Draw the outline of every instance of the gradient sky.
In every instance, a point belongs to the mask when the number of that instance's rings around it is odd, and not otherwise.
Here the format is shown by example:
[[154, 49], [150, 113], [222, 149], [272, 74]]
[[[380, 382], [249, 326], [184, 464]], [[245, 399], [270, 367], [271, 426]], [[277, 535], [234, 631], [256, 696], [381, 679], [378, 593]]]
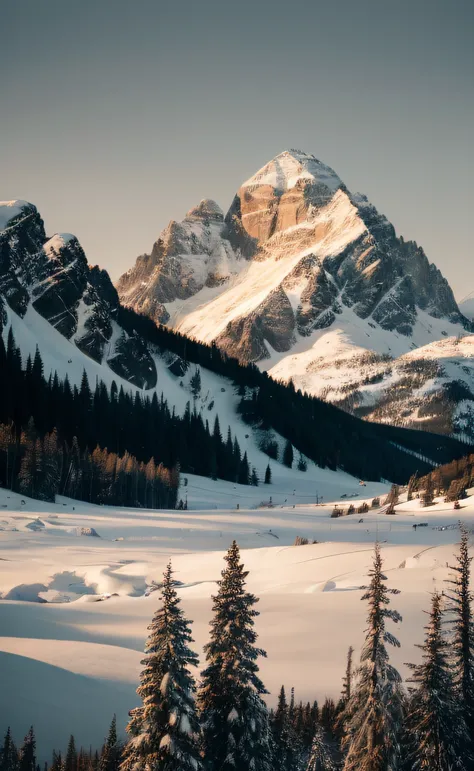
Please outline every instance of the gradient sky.
[[351, 190], [363, 191], [404, 237], [416, 240], [449, 279], [459, 300], [474, 289], [474, 33], [474, 3], [470, 0], [308, 0], [172, 0], [14, 0], [1, 3], [0, 161], [1, 177], [0, 199], [24, 198], [38, 205], [48, 232], [65, 231], [77, 234], [90, 261], [108, 269], [114, 279], [132, 265], [137, 255], [148, 250], [169, 219], [179, 219], [203, 197], [213, 198], [226, 209], [240, 184], [280, 151], [295, 147], [314, 154], [335, 169]]

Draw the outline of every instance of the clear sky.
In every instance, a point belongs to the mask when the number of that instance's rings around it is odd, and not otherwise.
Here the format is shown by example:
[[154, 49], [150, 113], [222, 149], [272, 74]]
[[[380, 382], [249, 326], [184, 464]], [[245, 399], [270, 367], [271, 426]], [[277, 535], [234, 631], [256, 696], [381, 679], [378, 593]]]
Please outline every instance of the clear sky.
[[1, 3], [0, 158], [1, 180], [0, 198], [23, 198], [37, 204], [49, 233], [64, 231], [76, 233], [92, 263], [102, 265], [116, 278], [151, 246], [169, 219], [179, 219], [203, 197], [215, 198], [225, 210], [241, 182], [283, 149], [297, 148], [313, 154], [334, 168], [351, 190], [364, 192], [405, 238], [415, 239], [448, 277], [459, 299], [474, 289], [474, 2], [467, 0], [175, 0], [14, 0]]

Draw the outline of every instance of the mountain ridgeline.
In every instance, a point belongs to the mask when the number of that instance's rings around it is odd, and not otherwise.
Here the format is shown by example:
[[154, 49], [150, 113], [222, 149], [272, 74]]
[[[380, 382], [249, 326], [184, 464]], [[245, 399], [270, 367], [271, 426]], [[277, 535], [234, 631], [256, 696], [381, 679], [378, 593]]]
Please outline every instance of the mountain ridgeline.
[[[404, 482], [412, 473], [427, 473], [436, 465], [466, 454], [466, 445], [450, 438], [365, 422], [299, 390], [276, 381], [252, 363], [244, 365], [214, 344], [207, 345], [174, 331], [122, 305], [107, 273], [89, 265], [78, 240], [68, 233], [47, 238], [41, 218], [34, 205], [16, 201], [0, 206], [0, 319], [5, 342], [0, 351], [3, 371], [1, 404], [2, 442], [2, 483], [18, 487], [20, 477], [25, 479], [23, 490], [31, 493], [31, 475], [37, 474], [41, 497], [63, 492], [88, 500], [171, 507], [176, 501], [179, 470], [251, 485], [263, 480], [265, 466], [254, 468], [236, 438], [235, 432], [245, 424], [255, 446], [280, 461], [282, 440], [322, 467], [341, 470], [360, 478]], [[236, 415], [218, 415], [212, 404], [207, 405], [208, 414], [191, 396], [179, 411], [172, 400], [191, 368], [197, 380], [201, 371], [219, 376], [222, 390], [235, 392]], [[85, 375], [77, 386], [68, 381], [68, 364], [73, 361], [84, 362], [84, 370], [95, 361], [96, 382], [89, 382]], [[53, 444], [61, 455], [61, 467], [54, 472], [55, 485], [52, 493], [46, 478], [46, 457]], [[51, 352], [51, 335], [59, 333], [71, 358], [66, 361], [59, 353], [44, 366], [46, 351]], [[31, 335], [36, 334], [38, 353], [29, 357], [25, 353]], [[172, 391], [162, 394], [163, 372], [172, 384]], [[156, 480], [156, 494], [149, 491], [151, 478]], [[205, 214], [219, 220], [218, 211]], [[21, 330], [17, 340], [12, 330]]]
[[391, 223], [361, 194], [350, 192], [336, 172], [312, 156], [295, 149], [281, 153], [240, 186], [226, 216], [213, 201], [205, 200], [189, 211], [182, 222], [171, 222], [158, 237], [149, 254], [138, 256], [135, 265], [120, 278], [117, 287], [122, 303], [203, 342], [212, 343], [244, 363], [253, 362], [279, 380], [292, 381], [297, 388], [340, 405], [343, 409], [371, 420], [411, 426], [474, 440], [474, 371], [460, 348], [449, 353], [451, 341], [463, 337], [473, 346], [472, 323], [461, 312], [446, 279], [415, 242], [398, 237]]

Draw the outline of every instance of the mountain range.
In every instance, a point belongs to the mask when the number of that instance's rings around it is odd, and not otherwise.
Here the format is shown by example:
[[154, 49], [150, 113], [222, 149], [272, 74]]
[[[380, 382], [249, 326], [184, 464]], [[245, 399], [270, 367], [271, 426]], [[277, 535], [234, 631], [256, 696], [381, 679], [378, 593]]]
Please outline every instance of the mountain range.
[[[225, 446], [228, 454], [262, 480], [270, 457], [281, 479], [288, 477], [288, 486], [319, 480], [321, 466], [333, 470], [340, 481], [340, 470], [359, 478], [404, 482], [414, 471], [427, 472], [436, 464], [465, 454], [466, 446], [452, 439], [368, 422], [271, 378], [253, 363], [231, 357], [235, 349], [224, 350], [222, 339], [209, 345], [155, 321], [123, 305], [123, 281], [118, 293], [106, 271], [90, 266], [77, 237], [67, 233], [48, 235], [37, 207], [23, 200], [0, 203], [0, 321], [7, 365], [27, 390], [29, 403], [36, 404], [36, 415], [43, 415], [33, 394], [42, 371], [50, 411], [36, 430], [50, 432], [55, 428], [54, 394], [73, 407], [75, 426], [89, 426], [80, 448], [85, 462], [99, 441], [94, 432], [94, 414], [100, 415], [100, 404], [109, 405], [118, 424], [107, 428], [116, 452], [130, 452], [145, 464], [150, 454], [157, 464], [172, 464], [191, 474], [193, 465], [188, 448], [173, 442], [173, 453], [163, 446], [163, 437], [147, 435], [147, 450], [134, 430], [128, 438], [122, 428], [131, 423], [131, 406], [126, 394], [134, 398], [133, 410], [146, 425], [146, 410], [162, 415], [168, 431], [189, 435], [189, 420], [197, 420], [207, 475], [215, 475], [216, 464], [211, 457]], [[286, 217], [299, 217], [281, 202], [281, 255], [262, 255], [256, 248], [256, 237], [242, 234], [243, 204], [236, 203], [226, 219], [215, 205], [204, 201], [178, 226], [170, 224], [167, 239], [159, 241], [153, 254], [167, 266], [168, 280], [158, 278], [162, 305], [170, 323], [179, 303], [195, 300], [199, 292], [214, 293], [215, 303], [234, 287], [240, 293], [253, 268], [263, 280], [283, 283], [288, 260], [294, 260], [294, 277], [310, 282], [313, 263], [284, 255], [293, 228], [297, 239], [300, 227], [283, 222]], [[14, 420], [16, 435], [9, 434], [7, 452], [17, 453], [15, 436], [27, 428], [28, 419], [20, 393], [15, 393], [10, 382], [6, 390], [6, 404], [0, 404], [4, 422]], [[66, 433], [58, 438], [69, 446], [74, 431], [59, 406], [57, 412]], [[173, 259], [169, 251], [180, 248], [186, 233], [185, 259]], [[270, 330], [270, 308], [280, 320], [278, 306], [262, 297], [269, 307], [266, 318]], [[462, 325], [463, 318], [453, 305], [451, 325]], [[338, 223], [341, 245], [348, 241], [344, 222]], [[317, 195], [313, 185], [309, 207], [317, 212]], [[96, 413], [92, 412], [85, 376], [92, 390]], [[442, 278], [437, 277], [448, 302], [453, 302]], [[304, 202], [309, 194], [304, 193], [300, 202], [302, 218], [307, 216]], [[25, 369], [24, 378], [18, 376], [19, 356]], [[327, 223], [327, 249], [334, 223]], [[278, 238], [276, 224], [264, 226], [276, 231], [271, 238]], [[356, 216], [345, 201], [349, 219]], [[202, 238], [209, 252], [202, 256]], [[142, 266], [152, 261], [152, 256], [141, 260]], [[255, 300], [254, 293], [249, 293], [249, 307]], [[336, 187], [326, 170], [327, 183]], [[189, 297], [177, 300], [176, 291]], [[333, 198], [347, 195], [341, 189]], [[250, 472], [238, 476], [250, 480]]]
[[291, 150], [281, 153], [240, 186], [226, 215], [214, 201], [204, 199], [179, 222], [172, 221], [162, 232], [148, 254], [141, 255], [117, 283], [118, 296], [125, 305], [202, 342], [212, 343], [244, 363], [253, 362], [277, 380], [293, 382], [296, 388], [324, 398], [357, 415], [372, 420], [427, 429], [474, 439], [474, 369], [471, 364], [473, 322], [460, 311], [446, 277], [430, 262], [420, 246], [397, 235], [393, 226], [361, 193], [351, 193], [338, 175], [321, 161], [301, 151]]

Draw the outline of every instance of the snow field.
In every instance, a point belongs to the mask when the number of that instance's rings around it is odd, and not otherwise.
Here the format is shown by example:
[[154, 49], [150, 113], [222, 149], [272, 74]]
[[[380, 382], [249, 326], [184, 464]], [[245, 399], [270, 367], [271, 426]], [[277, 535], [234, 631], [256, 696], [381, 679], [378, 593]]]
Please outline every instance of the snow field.
[[[459, 534], [455, 527], [459, 516], [474, 529], [474, 496], [464, 501], [460, 513], [444, 502], [420, 511], [418, 501], [401, 504], [393, 518], [377, 512], [334, 519], [329, 516], [333, 505], [300, 505], [269, 509], [153, 511], [97, 507], [61, 498], [56, 504], [41, 503], [1, 490], [0, 573], [0, 654], [5, 685], [0, 694], [0, 726], [10, 724], [20, 740], [32, 722], [36, 726], [40, 759], [55, 746], [63, 749], [72, 730], [78, 743], [100, 745], [114, 711], [123, 732], [129, 709], [138, 703], [135, 695], [146, 630], [157, 605], [158, 595], [149, 589], [159, 580], [171, 555], [186, 615], [192, 619], [195, 648], [201, 658], [211, 615], [211, 598], [224, 565], [223, 555], [234, 537], [241, 544], [250, 589], [260, 597], [257, 631], [269, 658], [261, 661], [261, 675], [271, 693], [267, 700], [273, 704], [280, 685], [294, 686], [298, 700], [339, 696], [347, 648], [352, 643], [358, 656], [365, 626], [366, 606], [360, 599], [377, 537], [382, 543], [388, 584], [402, 591], [393, 604], [405, 617], [397, 632], [403, 647], [392, 656], [405, 675], [404, 662], [418, 660], [414, 644], [420, 641], [430, 591], [443, 585]], [[318, 544], [292, 547], [296, 535], [318, 540]], [[81, 529], [94, 527], [100, 538], [77, 534]], [[214, 482], [216, 503], [225, 484]], [[428, 522], [428, 526], [414, 530], [413, 523]]]

